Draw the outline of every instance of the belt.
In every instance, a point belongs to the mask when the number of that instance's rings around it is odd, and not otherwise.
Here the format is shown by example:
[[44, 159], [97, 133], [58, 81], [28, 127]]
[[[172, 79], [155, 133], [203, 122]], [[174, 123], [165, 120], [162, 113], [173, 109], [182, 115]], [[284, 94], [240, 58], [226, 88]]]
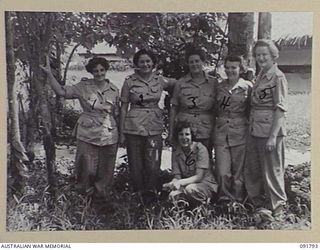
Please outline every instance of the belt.
[[226, 118], [224, 119], [233, 118], [246, 118], [246, 115], [243, 113], [230, 113], [228, 114], [223, 115], [219, 116], [218, 114], [217, 118], [220, 119], [221, 119]]
[[181, 111], [181, 113], [190, 114], [194, 115], [196, 114], [198, 115], [203, 114], [209, 115], [213, 114], [209, 111], [211, 110], [195, 110], [191, 109], [189, 110], [185, 110]]
[[270, 107], [272, 106], [268, 107], [262, 106], [264, 107], [258, 106], [253, 106], [249, 107], [252, 108], [250, 109], [254, 111], [255, 110], [269, 110], [274, 111], [274, 107]]
[[136, 105], [131, 105], [130, 109], [146, 110], [158, 110], [160, 109], [159, 106], [155, 105], [157, 106], [152, 106], [148, 107]]
[[81, 115], [92, 117], [99, 117], [112, 116], [112, 114], [110, 113], [105, 112], [101, 113], [93, 112], [83, 112]]

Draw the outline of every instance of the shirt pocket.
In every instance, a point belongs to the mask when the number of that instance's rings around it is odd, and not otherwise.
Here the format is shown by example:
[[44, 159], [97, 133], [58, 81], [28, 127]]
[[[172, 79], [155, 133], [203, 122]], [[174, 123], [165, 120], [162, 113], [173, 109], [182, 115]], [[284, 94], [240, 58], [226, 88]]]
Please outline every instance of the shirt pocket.
[[138, 101], [139, 101], [143, 102], [144, 98], [146, 95], [148, 91], [146, 88], [146, 87], [135, 85], [133, 85], [130, 89], [130, 101], [134, 103]]
[[265, 137], [269, 137], [273, 123], [273, 111], [271, 110], [269, 111], [259, 110], [259, 112], [255, 112], [254, 116], [253, 117], [253, 122], [252, 127], [253, 131], [253, 135], [258, 136]]
[[78, 122], [78, 126], [79, 125], [84, 128], [91, 128], [95, 126], [95, 124], [93, 120], [94, 119], [92, 119], [88, 117], [80, 117]]
[[155, 86], [151, 86], [150, 89], [150, 94], [151, 96], [157, 98], [155, 99], [160, 99], [162, 91], [161, 86], [153, 85]]
[[188, 97], [193, 96], [194, 93], [193, 92], [192, 88], [181, 88], [181, 95], [185, 97]]

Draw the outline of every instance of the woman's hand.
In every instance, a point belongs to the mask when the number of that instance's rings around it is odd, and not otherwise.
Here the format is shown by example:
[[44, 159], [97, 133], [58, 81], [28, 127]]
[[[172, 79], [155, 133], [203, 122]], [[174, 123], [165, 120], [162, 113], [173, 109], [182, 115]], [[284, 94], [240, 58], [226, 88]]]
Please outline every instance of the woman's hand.
[[180, 181], [176, 179], [172, 180], [171, 182], [167, 183], [164, 184], [163, 187], [165, 190], [179, 190], [181, 186]]
[[125, 147], [125, 135], [122, 133], [120, 133], [119, 138], [119, 143], [120, 147]]
[[45, 66], [40, 65], [40, 68], [47, 74], [48, 74], [52, 73], [50, 65], [50, 60], [48, 55], [46, 55], [46, 62]]
[[276, 147], [276, 137], [269, 137], [267, 142], [266, 145], [266, 150], [269, 152], [273, 151]]
[[181, 186], [180, 180], [177, 180], [172, 183], [173, 185], [173, 190], [180, 190]]
[[169, 133], [168, 138], [168, 142], [170, 146], [173, 146], [173, 137], [172, 133]]

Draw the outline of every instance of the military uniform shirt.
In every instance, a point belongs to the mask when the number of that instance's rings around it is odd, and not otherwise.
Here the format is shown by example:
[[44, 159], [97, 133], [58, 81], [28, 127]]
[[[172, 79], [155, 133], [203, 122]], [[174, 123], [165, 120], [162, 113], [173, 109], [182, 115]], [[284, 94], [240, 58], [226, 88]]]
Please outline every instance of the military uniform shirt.
[[143, 79], [136, 73], [134, 73], [126, 78], [121, 93], [121, 102], [126, 103], [130, 103], [130, 109], [125, 117], [124, 126], [124, 133], [145, 136], [161, 134], [164, 130], [163, 117], [163, 110], [160, 109], [158, 105], [161, 97], [162, 91], [172, 88], [176, 81], [175, 79], [166, 78], [159, 74], [154, 73], [151, 78], [147, 81]]
[[[281, 72], [278, 68], [276, 63], [264, 74], [260, 73], [257, 78], [252, 90], [251, 103], [250, 128], [250, 132], [253, 136], [262, 137], [269, 137], [271, 130], [273, 122], [274, 111], [278, 108], [285, 112], [287, 111], [287, 107], [286, 98], [288, 91], [288, 86], [286, 78], [283, 72]], [[278, 136], [286, 135], [285, 123], [284, 122], [279, 132]]]
[[172, 175], [180, 175], [184, 179], [196, 175], [196, 169], [203, 169], [205, 172], [203, 179], [200, 181], [209, 184], [214, 184], [216, 187], [216, 182], [213, 175], [211, 170], [209, 168], [209, 157], [208, 152], [205, 146], [199, 142], [193, 142], [191, 146], [191, 150], [189, 154], [185, 155], [180, 146], [178, 146], [173, 150], [172, 155]]
[[225, 145], [234, 146], [241, 145], [246, 143], [246, 139], [248, 127], [248, 121], [250, 101], [250, 96], [252, 87], [252, 83], [241, 78], [234, 86], [230, 85], [227, 79], [218, 84], [217, 91], [217, 105], [216, 120], [214, 136], [214, 142], [216, 146]]
[[190, 123], [197, 139], [204, 139], [212, 137], [213, 125], [213, 117], [216, 94], [216, 90], [217, 80], [213, 77], [205, 73], [205, 79], [202, 83], [198, 84], [193, 80], [190, 73], [185, 76], [179, 79], [174, 89], [173, 95], [171, 99], [171, 105], [178, 107], [177, 113], [176, 122], [181, 121], [185, 121]]
[[69, 99], [73, 98], [75, 99], [79, 99], [83, 112], [77, 122], [75, 130], [76, 132], [76, 138], [85, 142], [98, 146], [102, 146], [114, 144], [118, 142], [118, 129], [116, 119], [119, 114], [119, 91], [117, 87], [108, 80], [106, 80], [106, 84], [102, 90], [97, 87], [93, 79], [81, 80], [78, 84], [71, 86], [65, 86], [64, 88], [66, 93], [65, 97]]

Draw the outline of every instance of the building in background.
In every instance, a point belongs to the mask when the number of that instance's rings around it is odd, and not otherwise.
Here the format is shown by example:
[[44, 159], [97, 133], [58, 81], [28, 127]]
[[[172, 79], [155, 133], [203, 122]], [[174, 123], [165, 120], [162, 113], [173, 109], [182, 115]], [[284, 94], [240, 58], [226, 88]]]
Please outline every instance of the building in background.
[[294, 93], [309, 92], [311, 91], [311, 80], [312, 58], [312, 20], [313, 16], [311, 12], [272, 12], [272, 29], [271, 36], [278, 46], [280, 51], [279, 57], [277, 60], [279, 67], [286, 75], [289, 87], [289, 91]]

